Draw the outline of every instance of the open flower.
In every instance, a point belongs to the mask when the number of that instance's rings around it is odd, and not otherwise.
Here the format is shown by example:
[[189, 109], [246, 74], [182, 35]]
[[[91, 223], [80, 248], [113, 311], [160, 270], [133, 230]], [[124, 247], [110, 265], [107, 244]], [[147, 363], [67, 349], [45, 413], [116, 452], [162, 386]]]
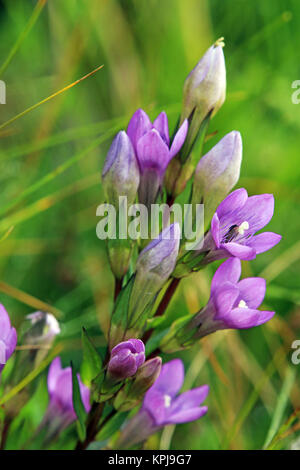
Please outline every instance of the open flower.
[[207, 251], [209, 252], [203, 260], [204, 264], [219, 259], [230, 257], [236, 257], [243, 260], [252, 260], [259, 254], [269, 250], [281, 240], [281, 236], [272, 232], [266, 232], [256, 235], [255, 233], [267, 225], [273, 216], [274, 208], [274, 198], [272, 194], [264, 194], [248, 197], [247, 192], [243, 187], [234, 191], [227, 196], [218, 207], [216, 212], [213, 217], [211, 224], [211, 229], [205, 241], [201, 251]]
[[139, 191], [139, 196], [140, 202], [148, 206], [154, 202], [160, 189], [166, 169], [170, 161], [180, 150], [184, 142], [188, 128], [188, 123], [185, 119], [175, 135], [171, 144], [169, 134], [168, 119], [165, 112], [160, 113], [152, 124], [148, 116], [142, 109], [138, 109], [131, 118], [127, 129], [127, 133], [132, 143], [136, 153], [141, 173], [141, 177]]
[[142, 407], [138, 414], [132, 419], [124, 430], [121, 439], [120, 445], [124, 447], [128, 447], [140, 442], [166, 425], [184, 423], [196, 420], [200, 418], [207, 413], [207, 406], [200, 406], [207, 396], [210, 388], [206, 385], [190, 390], [179, 395], [177, 395], [183, 384], [184, 378], [184, 367], [181, 359], [175, 359], [162, 366], [161, 372], [158, 378], [150, 389], [146, 393]]
[[266, 280], [258, 277], [246, 278], [240, 281], [241, 269], [241, 261], [237, 258], [230, 258], [221, 265], [217, 270], [212, 280], [210, 298], [207, 304], [193, 319], [190, 324], [190, 327], [199, 328], [194, 337], [200, 338], [220, 329], [246, 329], [261, 325], [271, 319], [275, 312], [271, 311], [262, 311], [258, 309], [264, 299], [266, 288]]
[[144, 344], [141, 340], [137, 339], [129, 339], [129, 340], [122, 342], [117, 345], [112, 349], [110, 359], [108, 365], [108, 373], [110, 377], [116, 380], [123, 380], [134, 375], [137, 371], [140, 366], [144, 363], [145, 359], [145, 348]]
[[17, 340], [17, 334], [15, 329], [11, 325], [10, 319], [7, 312], [2, 304], [0, 304], [0, 372], [2, 371], [7, 361], [11, 356], [16, 348]]
[[[62, 368], [60, 358], [56, 357], [51, 363], [48, 374], [48, 391], [50, 399], [49, 405], [43, 423], [55, 422], [58, 430], [62, 430], [63, 429], [76, 420], [76, 415], [73, 406], [73, 401], [72, 372], [71, 367]], [[79, 374], [77, 374], [82, 401], [86, 411], [89, 412], [90, 408], [90, 391], [81, 381]]]

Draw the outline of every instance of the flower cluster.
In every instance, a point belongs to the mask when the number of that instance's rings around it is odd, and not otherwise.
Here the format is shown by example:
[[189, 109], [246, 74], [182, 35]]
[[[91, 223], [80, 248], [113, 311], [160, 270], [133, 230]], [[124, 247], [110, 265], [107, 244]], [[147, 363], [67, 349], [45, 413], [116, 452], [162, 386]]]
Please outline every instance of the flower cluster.
[[[270, 320], [275, 312], [259, 309], [265, 297], [266, 283], [264, 279], [255, 277], [241, 279], [241, 260], [253, 260], [257, 255], [274, 247], [281, 239], [280, 235], [270, 232], [257, 233], [270, 222], [274, 211], [274, 195], [266, 194], [248, 196], [246, 189], [242, 188], [231, 191], [238, 182], [242, 158], [242, 139], [238, 130], [228, 133], [202, 157], [203, 143], [209, 137], [208, 128], [211, 120], [225, 101], [226, 75], [223, 44], [222, 38], [212, 46], [188, 76], [184, 85], [182, 113], [170, 139], [167, 113], [161, 112], [153, 122], [142, 109], [138, 109], [131, 118], [126, 131], [122, 130], [114, 138], [105, 161], [102, 174], [103, 187], [107, 204], [117, 206], [121, 195], [130, 203], [140, 202], [149, 208], [158, 200], [170, 207], [177, 196], [182, 193], [188, 182], [190, 191], [181, 195], [193, 204], [204, 204], [204, 242], [191, 251], [185, 252], [182, 241], [182, 227], [174, 220], [167, 220], [163, 215], [158, 235], [151, 240], [131, 240], [124, 235], [107, 241], [108, 258], [115, 280], [114, 302], [107, 339], [106, 355], [101, 355], [84, 328], [82, 334], [83, 359], [79, 374], [74, 373], [74, 366], [63, 369], [59, 356], [53, 360], [48, 373], [49, 404], [39, 429], [46, 431], [46, 442], [56, 439], [61, 431], [78, 419], [80, 432], [77, 447], [84, 449], [96, 439], [102, 425], [120, 412], [119, 419], [138, 406], [140, 410], [126, 422], [115, 445], [125, 448], [135, 446], [168, 424], [177, 424], [197, 420], [207, 413], [207, 406], [201, 406], [210, 391], [207, 384], [178, 395], [184, 381], [184, 366], [181, 360], [175, 359], [163, 364], [160, 354], [172, 353], [189, 347], [204, 337], [219, 330], [252, 328]], [[214, 262], [225, 259], [212, 277], [210, 298], [199, 312], [179, 318], [164, 331], [158, 330], [159, 316], [163, 315], [182, 277], [188, 276]], [[21, 380], [26, 371], [39, 365], [44, 356], [43, 348], [51, 348], [56, 336], [60, 334], [60, 326], [52, 314], [36, 312], [27, 317], [28, 327], [20, 342], [42, 349], [36, 354], [25, 350], [15, 358], [13, 375]], [[16, 347], [17, 335], [3, 306], [0, 306], [0, 373]], [[199, 154], [191, 158], [196, 149]]]

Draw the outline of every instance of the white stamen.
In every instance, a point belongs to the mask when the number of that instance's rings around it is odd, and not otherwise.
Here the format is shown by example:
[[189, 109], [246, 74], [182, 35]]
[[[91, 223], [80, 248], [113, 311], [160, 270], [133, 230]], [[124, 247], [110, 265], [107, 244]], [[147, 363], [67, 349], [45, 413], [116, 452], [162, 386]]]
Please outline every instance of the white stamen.
[[243, 221], [239, 226], [238, 228], [238, 232], [240, 235], [244, 235], [245, 230], [248, 230], [249, 228], [249, 223], [247, 221]]
[[164, 395], [164, 400], [166, 409], [167, 408], [169, 408], [171, 404], [171, 396], [167, 395]]
[[248, 307], [245, 301], [244, 300], [240, 300], [239, 304], [238, 305], [239, 308], [248, 308]]

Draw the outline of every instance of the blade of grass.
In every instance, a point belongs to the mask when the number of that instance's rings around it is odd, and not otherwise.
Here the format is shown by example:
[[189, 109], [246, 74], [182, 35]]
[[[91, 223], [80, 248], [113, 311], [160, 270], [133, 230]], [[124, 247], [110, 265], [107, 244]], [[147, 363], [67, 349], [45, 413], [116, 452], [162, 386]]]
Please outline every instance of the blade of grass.
[[43, 186], [51, 181], [64, 172], [72, 166], [77, 162], [86, 156], [86, 155], [108, 139], [120, 128], [116, 127], [107, 132], [103, 135], [97, 139], [93, 140], [91, 144], [86, 148], [77, 154], [76, 154], [68, 160], [46, 175], [28, 188], [11, 202], [5, 205], [0, 208], [0, 214], [4, 213], [19, 203], [28, 196]]
[[276, 434], [278, 429], [288, 402], [290, 393], [294, 383], [296, 375], [296, 367], [292, 368], [288, 368], [285, 379], [282, 386], [278, 399], [276, 407], [274, 411], [272, 420], [263, 448], [266, 449], [269, 445]]
[[103, 68], [102, 64], [95, 69], [79, 79], [68, 85], [44, 99], [33, 105], [28, 108], [7, 121], [0, 125], [0, 130], [1, 130], [25, 115], [42, 105], [63, 93], [64, 92], [70, 89], [87, 78], [93, 75], [98, 71]]
[[[222, 446], [222, 449], [225, 450], [229, 448], [231, 443], [239, 431], [241, 427], [255, 405], [259, 397], [260, 392], [266, 381], [270, 379], [277, 369], [276, 366], [276, 360], [273, 359], [268, 365], [265, 372], [262, 377], [258, 380], [256, 385], [253, 390], [248, 399], [243, 406], [238, 414], [234, 424], [229, 431]], [[285, 357], [282, 357], [282, 350], [279, 351], [281, 361], [285, 359]], [[278, 352], [274, 355], [277, 356]]]
[[29, 33], [35, 24], [48, 0], [39, 0], [34, 9], [29, 19], [25, 28], [19, 36], [15, 43], [11, 49], [6, 59], [0, 68], [0, 76], [2, 75], [19, 49]]
[[38, 299], [33, 296], [6, 283], [0, 280], [0, 292], [5, 294], [16, 299], [21, 302], [29, 306], [37, 309], [43, 311], [52, 313], [56, 316], [61, 316], [62, 312], [54, 307]]
[[99, 177], [95, 174], [90, 176], [82, 179], [66, 187], [61, 190], [54, 193], [46, 196], [38, 200], [26, 207], [8, 217], [1, 222], [0, 223], [0, 232], [5, 231], [7, 227], [14, 226], [14, 227], [19, 224], [52, 207], [66, 198], [85, 190], [95, 185], [99, 182]]
[[300, 418], [300, 408], [297, 408], [291, 415], [288, 419], [280, 428], [278, 432], [274, 437], [269, 445], [266, 449], [267, 450], [271, 450], [275, 449], [278, 442], [286, 437], [290, 434], [290, 429], [296, 419]]

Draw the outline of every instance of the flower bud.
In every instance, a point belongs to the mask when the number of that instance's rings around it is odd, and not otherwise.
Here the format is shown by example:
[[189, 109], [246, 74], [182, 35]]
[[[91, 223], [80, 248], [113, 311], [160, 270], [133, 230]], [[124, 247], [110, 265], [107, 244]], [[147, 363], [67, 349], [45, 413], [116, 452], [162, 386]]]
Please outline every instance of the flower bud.
[[235, 185], [239, 179], [242, 156], [242, 142], [240, 133], [236, 131], [232, 131], [224, 137], [205, 155], [201, 158], [196, 168], [193, 186], [192, 204], [203, 202], [204, 206], [205, 227], [206, 229], [216, 209], [219, 204]]
[[178, 253], [180, 238], [180, 227], [178, 223], [174, 223], [162, 231], [158, 237], [149, 243], [146, 247], [140, 254], [137, 261], [136, 270], [136, 274], [129, 302], [128, 325], [130, 327], [135, 324], [137, 319], [142, 315], [144, 311], [154, 300], [158, 292], [163, 286], [170, 276], [174, 269]]
[[190, 73], [186, 79], [183, 92], [183, 108], [181, 117], [181, 121], [190, 117], [195, 109], [201, 109], [202, 121], [212, 109], [214, 115], [220, 108], [225, 100], [226, 88], [226, 71], [223, 51], [224, 43], [222, 37], [216, 43], [209, 48], [192, 71]]
[[187, 137], [181, 152], [181, 159], [184, 163], [189, 156], [196, 139], [203, 124], [206, 119], [213, 116], [219, 109], [222, 105], [225, 99], [226, 87], [226, 71], [223, 50], [223, 38], [220, 38], [215, 44], [210, 47], [196, 66], [190, 73], [185, 82], [183, 92], [183, 107], [181, 117], [181, 122], [188, 118], [189, 122], [189, 128]]
[[156, 357], [145, 362], [138, 370], [135, 378], [122, 389], [121, 389], [116, 398], [114, 403], [114, 407], [120, 411], [127, 411], [133, 408], [138, 405], [141, 400], [146, 392], [154, 383], [157, 379], [160, 374], [162, 363], [161, 357]]
[[120, 131], [114, 139], [107, 155], [102, 174], [103, 187], [107, 198], [107, 202], [117, 207], [119, 202], [119, 196], [126, 196], [128, 205], [134, 203], [140, 179], [138, 165], [133, 147], [130, 140], [125, 131]]
[[117, 345], [112, 349], [110, 359], [108, 365], [108, 377], [114, 381], [121, 381], [136, 374], [140, 366], [144, 363], [145, 359], [145, 348], [144, 344], [141, 340], [137, 339], [129, 339], [129, 340], [122, 342]]
[[[128, 136], [125, 131], [120, 131], [114, 139], [108, 153], [102, 173], [102, 180], [104, 189], [108, 203], [114, 205], [116, 212], [116, 226], [117, 232], [119, 232], [119, 219], [123, 217], [128, 217], [127, 211], [127, 207], [134, 203], [136, 197], [140, 179], [140, 174], [133, 146]], [[113, 274], [118, 279], [122, 279], [128, 270], [132, 249], [132, 241], [128, 238], [118, 238], [108, 240], [107, 248], [109, 260]]]

